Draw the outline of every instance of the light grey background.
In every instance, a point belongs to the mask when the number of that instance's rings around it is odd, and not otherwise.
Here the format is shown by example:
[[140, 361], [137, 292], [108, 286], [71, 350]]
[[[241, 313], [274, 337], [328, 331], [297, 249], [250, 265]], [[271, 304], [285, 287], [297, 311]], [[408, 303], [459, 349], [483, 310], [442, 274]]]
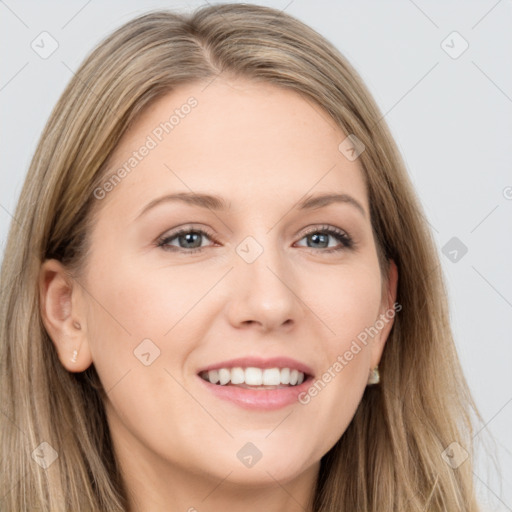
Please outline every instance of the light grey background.
[[[501, 469], [496, 471], [484, 454], [476, 457], [475, 480], [485, 510], [512, 511], [512, 271], [512, 161], [512, 4], [510, 0], [452, 1], [403, 0], [383, 1], [274, 0], [258, 3], [282, 9], [312, 26], [336, 45], [358, 70], [374, 95], [398, 143], [435, 235], [448, 287], [456, 344], [474, 397], [487, 425], [475, 438], [478, 448], [489, 432], [494, 436]], [[39, 136], [54, 104], [83, 58], [107, 33], [137, 15], [160, 7], [185, 11], [203, 4], [199, 1], [115, 0], [43, 1], [0, 0], [0, 88], [1, 138], [0, 240], [3, 248], [22, 183]], [[55, 53], [44, 59], [32, 49], [31, 44], [42, 46], [40, 33], [46, 31], [59, 43]], [[452, 247], [442, 248], [455, 236], [469, 249], [465, 255], [458, 249], [456, 262]], [[459, 57], [466, 41], [469, 46]], [[44, 48], [51, 48], [48, 38]]]

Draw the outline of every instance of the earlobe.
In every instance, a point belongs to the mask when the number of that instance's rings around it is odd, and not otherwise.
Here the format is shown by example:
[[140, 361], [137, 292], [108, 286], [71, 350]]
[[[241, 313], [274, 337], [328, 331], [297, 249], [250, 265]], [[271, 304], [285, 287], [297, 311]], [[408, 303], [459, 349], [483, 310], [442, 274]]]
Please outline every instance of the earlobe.
[[70, 276], [66, 268], [58, 260], [52, 259], [44, 262], [40, 270], [39, 281], [40, 309], [42, 321], [57, 351], [61, 363], [68, 371], [77, 372], [83, 371], [91, 365], [92, 359], [86, 334], [85, 319], [81, 316], [83, 309], [79, 301], [78, 286]]

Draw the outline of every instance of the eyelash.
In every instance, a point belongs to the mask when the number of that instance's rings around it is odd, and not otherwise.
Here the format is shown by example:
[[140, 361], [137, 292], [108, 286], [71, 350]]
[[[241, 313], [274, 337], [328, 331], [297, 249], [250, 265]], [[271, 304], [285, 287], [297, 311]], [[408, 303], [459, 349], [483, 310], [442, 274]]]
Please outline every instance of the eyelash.
[[[346, 232], [330, 226], [323, 226], [320, 228], [315, 227], [303, 234], [301, 240], [309, 235], [318, 233], [330, 235], [336, 239], [341, 243], [341, 247], [318, 249], [305, 247], [314, 251], [320, 251], [324, 253], [332, 253], [341, 251], [345, 249], [353, 249], [355, 244], [351, 237]], [[182, 235], [192, 233], [206, 235], [211, 241], [216, 242], [213, 234], [205, 229], [182, 228], [182, 229], [161, 238], [157, 240], [157, 247], [161, 248], [166, 251], [173, 252], [180, 252], [188, 254], [200, 252], [206, 247], [200, 247], [188, 249], [166, 245], [171, 241]]]

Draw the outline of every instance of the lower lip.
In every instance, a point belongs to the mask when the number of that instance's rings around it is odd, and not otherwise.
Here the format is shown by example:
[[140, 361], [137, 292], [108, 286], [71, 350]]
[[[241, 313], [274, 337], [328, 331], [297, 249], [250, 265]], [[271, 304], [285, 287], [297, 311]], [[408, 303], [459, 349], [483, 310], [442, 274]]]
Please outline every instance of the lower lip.
[[308, 389], [313, 379], [309, 377], [301, 384], [297, 386], [274, 389], [263, 389], [259, 390], [242, 388], [237, 386], [212, 384], [201, 377], [197, 376], [204, 386], [217, 397], [224, 400], [229, 401], [243, 408], [253, 410], [276, 410], [298, 402], [298, 395]]

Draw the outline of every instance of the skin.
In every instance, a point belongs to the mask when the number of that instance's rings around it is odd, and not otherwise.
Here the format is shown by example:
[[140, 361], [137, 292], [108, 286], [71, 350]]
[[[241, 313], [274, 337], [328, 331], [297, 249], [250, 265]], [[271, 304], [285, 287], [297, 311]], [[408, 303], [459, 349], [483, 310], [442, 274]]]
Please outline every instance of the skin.
[[[131, 510], [210, 512], [224, 510], [265, 511], [304, 511], [313, 494], [321, 458], [336, 442], [351, 421], [364, 391], [370, 370], [379, 363], [392, 320], [306, 405], [298, 403], [273, 411], [250, 411], [215, 397], [198, 382], [197, 370], [209, 364], [244, 356], [289, 356], [310, 365], [318, 378], [346, 352], [357, 335], [374, 322], [395, 303], [397, 275], [394, 263], [383, 282], [370, 221], [367, 193], [359, 161], [349, 161], [337, 148], [346, 136], [320, 108], [289, 89], [238, 79], [217, 78], [212, 84], [185, 84], [149, 107], [125, 135], [111, 158], [112, 171], [121, 166], [162, 121], [194, 95], [199, 103], [99, 204], [91, 236], [92, 250], [85, 274], [78, 279], [67, 276], [60, 262], [47, 260], [40, 271], [44, 322], [66, 370], [79, 373], [94, 363], [108, 396], [105, 406], [116, 452], [130, 494]], [[164, 194], [191, 191], [220, 195], [231, 205], [229, 210], [219, 212], [179, 202], [161, 204], [135, 219], [145, 205]], [[190, 224], [195, 229], [206, 229], [214, 234], [214, 240], [205, 235], [196, 242], [204, 250], [190, 254], [184, 239], [175, 238], [169, 243], [182, 253], [167, 251], [157, 245], [158, 239]], [[335, 203], [310, 211], [298, 211], [293, 206], [306, 195], [334, 192], [348, 194], [362, 205], [364, 214], [350, 203]], [[321, 233], [324, 225], [341, 229], [354, 240], [354, 248], [345, 248], [333, 235], [316, 242], [304, 232], [310, 227]], [[250, 265], [235, 249], [249, 235], [264, 249], [261, 255]], [[161, 354], [147, 367], [133, 353], [145, 338], [153, 341]], [[249, 441], [261, 451], [263, 457], [250, 469], [241, 464], [236, 453]], [[70, 361], [74, 349], [79, 350], [76, 362]], [[338, 246], [338, 252], [324, 252]]]

